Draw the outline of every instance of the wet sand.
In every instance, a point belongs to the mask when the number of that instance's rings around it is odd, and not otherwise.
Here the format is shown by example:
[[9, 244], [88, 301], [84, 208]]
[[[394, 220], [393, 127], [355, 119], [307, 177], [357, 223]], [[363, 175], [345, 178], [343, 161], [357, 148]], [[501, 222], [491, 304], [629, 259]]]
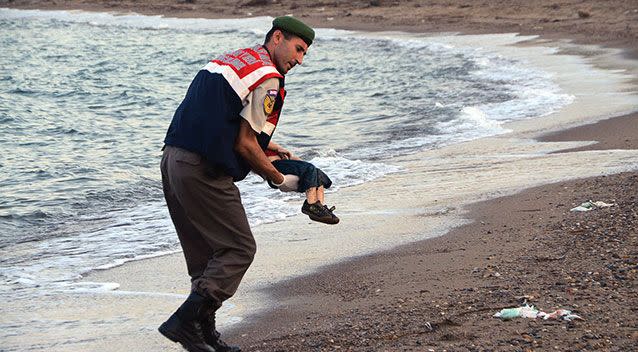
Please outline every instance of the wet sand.
[[[327, 267], [318, 273], [277, 284], [267, 288], [277, 306], [273, 311], [261, 313], [224, 331], [224, 337], [250, 351], [322, 351], [345, 350], [359, 351], [430, 350], [634, 350], [638, 344], [637, 292], [636, 288], [638, 223], [638, 172], [632, 172], [551, 184], [525, 190], [517, 194], [473, 204], [466, 216], [472, 223], [458, 228], [443, 236]], [[418, 6], [416, 1], [323, 2], [298, 1], [283, 5], [267, 1], [246, 1], [241, 3], [267, 3], [260, 6], [225, 6], [223, 1], [168, 2], [112, 1], [86, 3], [81, 1], [14, 1], [0, 6], [43, 8], [79, 8], [91, 10], [120, 10], [171, 16], [228, 17], [263, 14], [299, 13], [308, 22], [328, 27], [370, 30], [445, 31], [469, 33], [518, 32], [554, 39], [574, 39], [580, 43], [625, 48], [628, 56], [635, 57], [638, 7], [621, 1], [610, 1], [600, 5], [593, 1], [540, 2], [527, 6], [523, 1], [487, 2], [482, 6], [460, 1], [448, 1]], [[545, 142], [572, 141], [599, 141], [586, 147], [563, 149], [562, 153], [591, 153], [596, 150], [638, 149], [638, 114], [627, 115], [557, 132], [539, 138]], [[584, 321], [564, 322], [521, 319], [504, 322], [490, 316], [502, 308], [518, 306], [526, 301], [545, 311], [566, 307], [583, 317]], [[613, 207], [582, 213], [569, 212], [571, 208], [589, 199], [615, 203]], [[119, 270], [145, 272], [168, 261], [157, 259], [127, 266]], [[178, 256], [173, 256], [168, 278], [178, 278], [182, 269]], [[181, 284], [173, 281], [169, 284], [125, 283], [123, 287], [171, 286], [181, 292]], [[171, 301], [155, 308], [170, 310]], [[107, 276], [122, 277], [122, 273], [112, 272]], [[154, 314], [149, 320], [161, 319], [160, 314]], [[163, 346], [160, 338], [154, 346]]]
[[564, 153], [591, 150], [624, 149], [635, 149], [638, 144], [638, 134], [636, 130], [638, 123], [638, 113], [632, 113], [627, 115], [608, 120], [603, 121], [545, 135], [539, 139], [539, 141], [546, 142], [575, 141], [582, 140], [596, 141], [597, 143], [587, 146], [563, 150], [559, 151]]

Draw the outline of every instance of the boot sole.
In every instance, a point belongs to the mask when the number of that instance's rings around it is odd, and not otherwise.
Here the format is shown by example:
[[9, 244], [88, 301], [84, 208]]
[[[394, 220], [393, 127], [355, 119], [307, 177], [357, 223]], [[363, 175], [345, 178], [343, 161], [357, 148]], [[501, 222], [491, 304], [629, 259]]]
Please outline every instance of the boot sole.
[[166, 328], [165, 329], [164, 324], [162, 324], [158, 329], [159, 332], [164, 336], [170, 340], [176, 343], [178, 343], [180, 342], [180, 338], [176, 335], [172, 333]]
[[188, 342], [188, 339], [184, 336], [180, 334], [176, 334], [171, 332], [162, 324], [158, 329], [161, 334], [170, 340], [181, 345], [185, 349], [190, 352], [210, 352], [211, 350], [202, 349]]

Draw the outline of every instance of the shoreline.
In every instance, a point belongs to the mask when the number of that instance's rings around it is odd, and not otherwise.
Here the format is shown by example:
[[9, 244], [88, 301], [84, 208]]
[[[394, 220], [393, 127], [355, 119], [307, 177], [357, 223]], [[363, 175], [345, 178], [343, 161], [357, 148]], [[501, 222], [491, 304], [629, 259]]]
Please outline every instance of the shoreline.
[[[286, 305], [285, 312], [274, 316], [269, 313], [261, 317], [262, 321], [269, 321], [269, 328], [281, 328], [280, 336], [274, 337], [260, 331], [257, 321], [240, 324], [249, 326], [233, 327], [227, 331], [228, 339], [233, 342], [250, 341], [241, 343], [251, 350], [257, 350], [262, 349], [267, 350], [278, 349], [282, 346], [286, 346], [288, 350], [328, 350], [337, 349], [331, 340], [338, 340], [334, 338], [341, 329], [358, 331], [355, 324], [348, 322], [362, 315], [369, 321], [373, 321], [378, 323], [387, 321], [390, 312], [400, 313], [398, 318], [403, 319], [410, 316], [414, 325], [418, 325], [418, 321], [412, 312], [401, 313], [401, 308], [410, 306], [415, 309], [416, 300], [409, 304], [410, 297], [395, 298], [406, 293], [397, 288], [391, 297], [400, 303], [398, 311], [394, 302], [388, 307], [384, 307], [388, 297], [381, 295], [375, 295], [376, 291], [370, 292], [368, 285], [374, 285], [374, 281], [369, 278], [362, 284], [357, 272], [354, 268], [364, 268], [372, 264], [384, 269], [374, 273], [382, 276], [387, 287], [393, 278], [395, 284], [400, 284], [402, 280], [386, 270], [393, 262], [398, 253], [405, 252], [407, 248], [398, 248], [387, 252], [377, 253], [341, 263], [322, 269], [320, 273], [293, 279], [292, 281], [276, 284], [280, 288], [275, 290], [278, 295], [276, 299], [284, 301]], [[588, 132], [583, 131], [587, 125], [575, 128], [563, 129], [551, 137], [543, 136], [539, 140], [547, 142], [558, 142], [580, 140], [591, 140], [592, 136], [601, 139], [605, 139], [602, 144], [579, 147], [581, 149], [562, 151], [563, 152], [572, 152], [578, 150], [602, 150], [599, 148], [617, 149], [621, 147], [628, 149], [636, 149], [636, 140], [632, 136], [636, 137], [637, 113], [595, 122], [593, 127], [589, 128]], [[445, 242], [445, 246], [439, 247], [440, 252], [427, 252], [436, 257], [438, 268], [444, 272], [445, 263], [449, 264], [450, 254], [455, 252], [452, 248], [460, 246], [459, 241], [469, 242], [470, 238], [465, 237], [459, 240], [459, 235], [455, 235], [457, 229], [440, 237], [411, 244], [410, 246], [421, 248], [412, 250], [421, 255], [428, 251], [423, 248]], [[448, 346], [444, 342], [437, 342], [436, 348], [459, 347], [459, 345], [454, 345], [454, 340], [459, 338], [467, 338], [474, 334], [461, 328], [454, 330], [454, 324], [438, 319], [441, 330], [437, 330], [438, 337], [443, 341], [450, 339]], [[403, 336], [398, 336], [393, 326], [380, 335], [381, 339], [391, 344], [376, 345], [376, 348], [385, 349], [419, 349], [421, 345], [417, 344], [416, 340], [412, 341], [410, 337], [405, 340]], [[514, 196], [509, 196], [504, 199], [511, 199], [514, 204], [522, 197], [529, 197], [530, 192], [537, 192], [546, 193], [548, 189], [556, 189], [562, 187], [555, 184], [547, 184], [533, 190], [524, 190], [519, 192]], [[614, 143], [614, 129], [620, 120], [628, 120], [627, 124], [620, 126], [620, 130], [627, 132], [629, 136], [628, 140], [623, 140], [624, 144], [619, 145]], [[428, 295], [436, 296], [444, 303], [446, 291], [450, 297], [454, 296], [454, 292], [442, 290], [436, 293], [430, 291], [418, 294], [422, 304], [429, 303]], [[329, 297], [342, 299], [337, 302], [345, 302], [350, 315], [344, 318], [342, 313], [326, 304], [335, 301]], [[351, 339], [339, 340], [338, 344], [344, 349], [356, 350], [360, 348], [364, 349], [364, 345], [358, 345]], [[483, 207], [494, 209], [498, 203], [503, 201], [500, 197], [478, 205], [471, 205], [472, 209]], [[438, 280], [429, 275], [429, 279], [436, 281], [443, 288], [458, 288], [454, 280]], [[592, 183], [596, 185], [596, 178], [584, 180], [570, 181], [566, 184], [568, 188], [574, 185]], [[488, 266], [493, 262], [480, 262], [483, 267], [475, 266], [483, 273], [493, 274], [493, 267]], [[179, 265], [173, 265], [170, 275], [185, 276], [185, 269], [180, 271]], [[499, 238], [494, 230], [489, 230], [495, 235], [488, 238], [488, 244], [499, 244]], [[408, 264], [419, 267], [414, 261], [423, 260], [417, 258], [418, 256], [413, 255], [406, 259]], [[343, 319], [337, 324], [331, 324], [325, 325], [322, 321], [326, 319], [336, 318]], [[346, 273], [346, 279], [329, 278], [330, 273]], [[263, 340], [256, 339], [248, 340], [247, 336], [252, 334], [262, 336]], [[506, 300], [500, 303], [514, 303], [510, 294], [504, 295], [510, 301]], [[318, 287], [317, 282], [325, 283], [331, 290]], [[559, 333], [562, 326], [554, 324], [551, 329], [556, 328], [554, 332]], [[520, 242], [514, 242], [510, 236], [511, 246], [521, 246]], [[526, 224], [523, 228], [530, 229], [539, 224]], [[487, 320], [488, 324], [483, 327], [494, 328], [489, 323], [495, 323], [495, 320]], [[374, 305], [367, 304], [366, 299], [373, 297]], [[484, 337], [478, 336], [469, 340], [483, 341]], [[424, 335], [431, 332], [423, 330], [421, 325], [422, 330], [416, 334]], [[547, 310], [553, 308], [544, 304], [540, 308]], [[474, 209], [469, 217], [479, 216]], [[533, 342], [536, 338], [534, 334], [528, 335], [534, 337], [529, 343], [534, 346]], [[500, 343], [492, 346], [494, 348], [503, 348]], [[515, 261], [518, 257], [511, 256], [508, 260]], [[631, 179], [631, 175], [622, 174], [622, 176]], [[507, 218], [514, 222], [518, 221], [513, 217]], [[476, 293], [486, 294], [485, 291], [478, 290]], [[295, 327], [295, 322], [299, 323], [302, 328]], [[600, 138], [598, 134], [601, 130], [604, 136]], [[415, 344], [408, 348], [407, 342]], [[525, 341], [530, 340], [525, 336], [521, 337]], [[477, 263], [468, 259], [466, 263]], [[357, 296], [362, 296], [363, 300], [357, 300]], [[498, 286], [500, 282], [496, 280], [494, 285]], [[548, 305], [557, 301], [547, 301]], [[514, 324], [520, 328], [522, 323]], [[490, 281], [495, 277], [487, 276]], [[630, 185], [634, 185], [633, 181], [628, 181]], [[471, 225], [462, 228], [471, 229]], [[180, 255], [171, 255], [172, 259]], [[415, 275], [406, 272], [406, 276]], [[347, 294], [338, 294], [342, 290]], [[167, 307], [171, 306], [171, 302], [167, 302]], [[308, 319], [317, 324], [308, 323]], [[551, 343], [563, 343], [559, 340]], [[430, 313], [420, 312], [425, 316]], [[297, 320], [290, 320], [293, 315]], [[526, 342], [519, 341], [523, 346]], [[468, 252], [464, 248], [461, 252]], [[146, 287], [141, 283], [139, 287]], [[362, 304], [357, 307], [356, 302]], [[427, 284], [426, 280], [420, 283]], [[382, 288], [380, 292], [386, 292]], [[271, 345], [263, 345], [264, 342]], [[555, 260], [551, 258], [550, 263]], [[635, 127], [632, 130], [627, 128]], [[385, 257], [385, 264], [382, 264]], [[149, 264], [144, 264], [145, 268]], [[477, 299], [471, 297], [467, 299]], [[446, 337], [448, 333], [452, 335]], [[610, 184], [605, 186], [609, 188]], [[162, 260], [157, 262], [166, 262]], [[542, 327], [542, 323], [538, 324]]]
[[168, 17], [209, 18], [239, 18], [255, 16], [275, 16], [286, 14], [297, 16], [312, 26], [365, 31], [402, 31], [414, 33], [432, 33], [451, 32], [467, 34], [518, 33], [522, 35], [540, 35], [547, 39], [568, 39], [580, 44], [597, 44], [609, 47], [623, 47], [630, 57], [636, 58], [638, 54], [638, 8], [634, 8], [621, 0], [610, 0], [603, 4], [590, 0], [574, 0], [561, 3], [530, 3], [522, 0], [488, 1], [475, 5], [470, 2], [455, 0], [425, 4], [417, 0], [407, 0], [355, 1], [351, 2], [300, 0], [289, 2], [270, 0], [255, 1], [209, 0], [180, 1], [172, 0], [101, 0], [97, 1], [79, 0], [57, 0], [53, 2], [38, 0], [2, 0], [0, 5], [18, 9], [75, 10], [106, 12], [134, 12], [147, 15], [162, 15]]

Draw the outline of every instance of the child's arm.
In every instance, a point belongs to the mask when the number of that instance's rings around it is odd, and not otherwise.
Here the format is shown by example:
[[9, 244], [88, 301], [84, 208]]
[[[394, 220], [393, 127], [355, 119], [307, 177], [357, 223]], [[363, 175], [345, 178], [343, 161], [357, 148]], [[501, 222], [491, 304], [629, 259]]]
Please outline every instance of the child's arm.
[[266, 148], [277, 153], [281, 159], [285, 159], [300, 160], [302, 160], [295, 156], [289, 151], [278, 144], [271, 140]]

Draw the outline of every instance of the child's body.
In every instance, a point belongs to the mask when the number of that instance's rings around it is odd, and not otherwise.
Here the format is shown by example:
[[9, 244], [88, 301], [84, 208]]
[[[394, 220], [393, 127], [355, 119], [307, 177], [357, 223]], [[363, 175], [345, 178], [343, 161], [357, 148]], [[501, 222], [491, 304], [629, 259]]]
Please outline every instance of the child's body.
[[329, 208], [325, 205], [324, 194], [324, 190], [332, 185], [330, 178], [322, 171], [309, 162], [303, 161], [293, 156], [286, 150], [271, 142], [269, 146], [272, 150], [279, 151], [278, 155], [269, 156], [269, 158], [276, 169], [283, 174], [289, 174], [299, 176], [298, 192], [305, 192], [306, 198], [302, 207], [302, 212], [310, 217], [311, 220], [331, 224], [338, 224], [339, 218], [333, 214], [334, 207]]

